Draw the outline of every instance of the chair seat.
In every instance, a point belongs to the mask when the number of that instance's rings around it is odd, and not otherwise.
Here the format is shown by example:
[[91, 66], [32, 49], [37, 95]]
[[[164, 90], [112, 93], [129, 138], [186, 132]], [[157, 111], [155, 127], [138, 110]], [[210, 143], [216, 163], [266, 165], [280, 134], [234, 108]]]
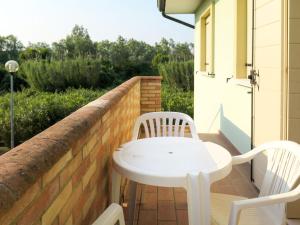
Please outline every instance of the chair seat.
[[[244, 197], [224, 194], [213, 193], [211, 197], [212, 216], [211, 223], [213, 225], [228, 225], [231, 208], [232, 202], [235, 201], [246, 199], [248, 199]], [[239, 225], [273, 225], [271, 218], [266, 215], [263, 211], [258, 208], [253, 208], [249, 209], [246, 209], [241, 211], [241, 213]]]

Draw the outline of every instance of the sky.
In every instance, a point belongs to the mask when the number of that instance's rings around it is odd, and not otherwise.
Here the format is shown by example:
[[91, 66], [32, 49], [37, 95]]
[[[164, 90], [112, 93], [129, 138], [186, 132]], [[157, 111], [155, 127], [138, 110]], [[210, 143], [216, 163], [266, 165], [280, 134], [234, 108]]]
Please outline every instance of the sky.
[[[63, 38], [70, 33], [75, 24], [81, 25], [88, 29], [89, 34], [93, 41], [109, 40], [114, 41], [118, 36], [122, 36], [128, 39], [133, 38], [137, 40], [141, 40], [151, 44], [158, 42], [164, 37], [168, 39], [171, 38], [178, 42], [193, 42], [194, 34], [192, 29], [168, 20], [162, 17], [161, 13], [157, 10], [156, 0], [0, 0], [0, 35], [5, 36], [11, 34], [15, 35], [25, 46], [29, 43], [44, 42], [50, 44]], [[193, 24], [194, 20], [193, 15], [181, 15], [176, 17]]]

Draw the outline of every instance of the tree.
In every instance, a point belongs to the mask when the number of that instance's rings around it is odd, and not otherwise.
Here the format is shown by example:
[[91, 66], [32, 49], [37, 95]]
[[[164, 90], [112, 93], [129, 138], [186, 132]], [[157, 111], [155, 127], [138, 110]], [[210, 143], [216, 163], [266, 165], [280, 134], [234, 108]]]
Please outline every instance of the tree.
[[28, 47], [24, 48], [26, 49], [20, 52], [20, 59], [23, 60], [35, 60], [46, 59], [50, 60], [52, 56], [52, 50], [48, 44], [47, 43], [39, 42], [34, 44], [30, 43]]
[[61, 60], [67, 57], [67, 48], [65, 42], [65, 40], [63, 39], [58, 42], [56, 42], [52, 43], [52, 56], [54, 59]]
[[94, 43], [91, 39], [89, 35], [87, 30], [83, 26], [75, 25], [75, 26], [72, 30], [71, 34], [66, 36], [66, 38], [52, 44], [52, 54], [55, 60], [56, 59], [72, 58], [83, 57], [95, 57], [97, 52], [97, 43]]
[[82, 26], [76, 25], [73, 29], [71, 34], [66, 37], [65, 44], [67, 49], [67, 53], [68, 57], [72, 58], [77, 57], [91, 56], [95, 56], [96, 52], [96, 46], [90, 38], [90, 37], [87, 30]]
[[173, 39], [166, 40], [168, 39], [163, 38], [160, 42], [155, 44], [155, 47], [156, 53], [152, 61], [152, 63], [153, 67], [157, 69], [159, 64], [176, 61], [174, 62], [187, 61], [194, 59], [193, 58], [193, 45], [188, 43], [175, 43]]
[[24, 47], [22, 43], [16, 37], [12, 35], [7, 35], [9, 36], [0, 36], [0, 63], [2, 64], [9, 60], [13, 59], [14, 60], [18, 60], [19, 53]]

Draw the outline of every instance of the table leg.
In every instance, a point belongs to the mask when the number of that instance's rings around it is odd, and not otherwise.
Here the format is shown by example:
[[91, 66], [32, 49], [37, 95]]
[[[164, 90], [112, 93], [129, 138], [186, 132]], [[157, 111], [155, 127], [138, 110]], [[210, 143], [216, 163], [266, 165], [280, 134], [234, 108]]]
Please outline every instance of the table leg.
[[137, 183], [133, 181], [130, 181], [129, 192], [130, 201], [129, 202], [129, 225], [133, 225], [134, 219], [135, 210], [136, 204], [136, 195]]
[[210, 184], [209, 175], [207, 174], [200, 173], [198, 174], [188, 174], [187, 179], [187, 193], [188, 209], [188, 213], [189, 225], [210, 225], [210, 189]]
[[116, 173], [118, 172], [114, 170], [116, 169], [112, 169], [112, 186], [111, 199], [112, 203], [116, 203], [119, 204], [120, 202], [120, 192], [121, 182], [121, 178], [120, 174]]

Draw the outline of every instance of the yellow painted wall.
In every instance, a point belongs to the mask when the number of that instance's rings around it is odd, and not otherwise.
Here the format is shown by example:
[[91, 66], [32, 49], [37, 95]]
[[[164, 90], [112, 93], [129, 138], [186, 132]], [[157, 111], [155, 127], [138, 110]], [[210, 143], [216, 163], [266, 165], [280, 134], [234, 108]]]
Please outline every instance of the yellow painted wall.
[[[236, 67], [236, 54], [235, 50], [236, 44], [235, 31], [235, 14], [236, 0], [218, 0], [214, 1], [206, 0], [197, 11], [195, 18], [196, 22], [195, 37], [195, 103], [194, 116], [198, 132], [205, 133], [216, 133], [220, 131], [242, 152], [246, 152], [250, 149], [251, 115], [251, 95], [249, 94], [250, 88], [242, 85], [248, 83], [244, 80], [237, 80]], [[201, 47], [201, 17], [208, 7], [214, 7], [214, 37], [213, 44], [214, 66], [213, 70], [215, 74], [214, 78], [208, 77], [206, 72], [201, 71], [200, 67], [201, 63], [200, 51]], [[227, 78], [232, 78], [227, 83]]]

